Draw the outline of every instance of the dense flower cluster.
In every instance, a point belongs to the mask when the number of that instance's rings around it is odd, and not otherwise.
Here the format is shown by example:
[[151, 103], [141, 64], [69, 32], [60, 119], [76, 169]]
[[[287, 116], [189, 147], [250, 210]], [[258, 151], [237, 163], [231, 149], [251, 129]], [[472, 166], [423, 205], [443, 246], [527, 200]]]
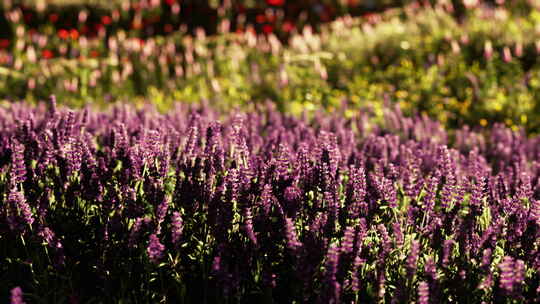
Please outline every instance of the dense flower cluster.
[[[221, 117], [207, 108], [191, 109], [181, 106], [164, 116], [151, 107], [136, 111], [120, 106], [106, 112], [57, 109], [53, 98], [49, 106], [32, 107], [19, 104], [0, 109], [0, 244], [0, 267], [2, 288], [21, 286], [25, 292], [46, 297], [62, 296], [86, 302], [94, 297], [146, 301], [220, 302], [223, 298], [252, 301], [340, 303], [349, 302], [437, 303], [446, 300], [462, 303], [498, 300], [539, 302], [540, 262], [540, 137], [530, 138], [499, 125], [479, 132], [464, 127], [451, 134], [425, 117], [405, 118], [397, 111], [387, 111], [385, 125], [374, 124], [368, 114], [361, 113], [345, 119], [342, 114], [297, 118], [267, 108], [250, 114], [237, 113]], [[51, 282], [62, 282], [54, 292], [47, 288]], [[14, 291], [11, 298], [16, 302], [20, 293]]]

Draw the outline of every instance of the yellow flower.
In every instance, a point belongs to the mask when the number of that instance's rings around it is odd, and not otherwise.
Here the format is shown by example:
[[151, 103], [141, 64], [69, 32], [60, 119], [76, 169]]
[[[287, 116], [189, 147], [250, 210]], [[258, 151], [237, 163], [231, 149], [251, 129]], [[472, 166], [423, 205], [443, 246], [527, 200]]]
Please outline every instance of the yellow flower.
[[487, 125], [488, 121], [486, 119], [482, 118], [479, 122], [481, 126], [485, 127]]

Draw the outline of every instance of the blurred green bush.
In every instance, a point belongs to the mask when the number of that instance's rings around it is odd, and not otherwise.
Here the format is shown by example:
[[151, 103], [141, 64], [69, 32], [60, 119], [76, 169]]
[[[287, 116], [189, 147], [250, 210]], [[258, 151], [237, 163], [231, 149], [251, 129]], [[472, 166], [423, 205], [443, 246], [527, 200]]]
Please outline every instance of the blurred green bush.
[[523, 126], [530, 132], [538, 132], [540, 128], [540, 66], [537, 60], [540, 49], [540, 14], [538, 10], [522, 10], [490, 6], [484, 3], [467, 9], [465, 19], [457, 20], [446, 3], [429, 7], [413, 4], [360, 18], [343, 17], [315, 32], [308, 26], [291, 36], [286, 45], [273, 34], [257, 35], [250, 31], [235, 33], [223, 29], [218, 35], [208, 36], [199, 29], [194, 37], [179, 29], [167, 36], [152, 36], [143, 40], [133, 31], [118, 30], [115, 34], [99, 34], [95, 37], [79, 37], [77, 32], [58, 33], [52, 25], [46, 25], [31, 31], [24, 25], [16, 10], [9, 13], [10, 23], [16, 33], [11, 49], [0, 51], [0, 98], [12, 100], [23, 99], [30, 101], [44, 100], [52, 93], [71, 106], [82, 106], [90, 102], [103, 107], [114, 101], [129, 101], [136, 105], [151, 99], [162, 110], [169, 109], [174, 102], [207, 102], [223, 110], [239, 107], [250, 107], [270, 99], [281, 110], [297, 114], [323, 107], [332, 112], [346, 103], [356, 109], [372, 111], [382, 118], [384, 109], [397, 104], [408, 115], [426, 113], [452, 128], [462, 124], [481, 125], [502, 122], [509, 126]]

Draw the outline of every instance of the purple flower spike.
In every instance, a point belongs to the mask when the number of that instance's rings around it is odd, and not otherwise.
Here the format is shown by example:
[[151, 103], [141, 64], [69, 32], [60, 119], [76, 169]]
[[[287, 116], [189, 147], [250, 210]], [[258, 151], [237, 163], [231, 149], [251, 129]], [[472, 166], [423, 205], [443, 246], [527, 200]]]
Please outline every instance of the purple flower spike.
[[289, 218], [285, 218], [285, 231], [287, 242], [287, 246], [291, 251], [296, 252], [297, 249], [302, 245], [300, 241], [297, 238], [293, 220]]
[[509, 256], [504, 256], [503, 261], [499, 264], [499, 268], [501, 272], [500, 277], [500, 288], [504, 290], [509, 293], [512, 293], [514, 284], [514, 269], [515, 265], [513, 258]]
[[16, 287], [11, 290], [11, 296], [10, 303], [13, 304], [22, 304], [26, 303], [23, 301], [23, 293], [21, 288], [20, 287]]
[[336, 275], [338, 267], [339, 261], [339, 248], [333, 243], [328, 250], [326, 257], [325, 274], [325, 280], [329, 290], [327, 301], [329, 303], [339, 303], [340, 296], [341, 290], [341, 286], [337, 280]]
[[254, 230], [253, 226], [251, 210], [250, 208], [246, 208], [244, 212], [244, 225], [243, 227], [247, 235], [251, 242], [255, 245], [257, 245], [257, 237]]
[[24, 155], [25, 149], [24, 145], [16, 141], [13, 144], [13, 148], [12, 163], [10, 175], [10, 181], [13, 186], [19, 183], [23, 183], [25, 181], [26, 173], [26, 166], [24, 160]]
[[165, 246], [161, 244], [158, 237], [155, 233], [149, 236], [149, 244], [147, 250], [148, 255], [150, 260], [154, 263], [157, 264], [162, 257]]
[[419, 283], [418, 290], [418, 304], [428, 304], [429, 302], [429, 286], [427, 282], [425, 282], [423, 281]]
[[530, 216], [530, 220], [536, 223], [536, 225], [540, 227], [540, 200], [531, 199]]
[[444, 241], [443, 250], [442, 265], [445, 267], [447, 267], [450, 261], [451, 255], [452, 257], [452, 253], [454, 246], [454, 241], [451, 239], [449, 239]]
[[24, 229], [23, 226], [27, 225], [31, 226], [34, 221], [34, 217], [30, 205], [27, 203], [23, 193], [17, 190], [13, 189], [9, 192], [7, 203], [9, 210], [8, 221], [11, 231], [20, 230]]
[[418, 257], [420, 249], [420, 245], [418, 240], [413, 240], [412, 242], [409, 256], [407, 258], [407, 273], [409, 277], [412, 277], [416, 273]]
[[172, 227], [171, 231], [172, 235], [172, 243], [176, 245], [178, 245], [179, 242], [182, 235], [183, 229], [183, 221], [180, 213], [176, 211], [173, 213], [172, 220]]
[[355, 235], [355, 231], [354, 227], [350, 226], [345, 229], [345, 230], [343, 239], [341, 244], [341, 248], [342, 252], [348, 254], [352, 252], [353, 250], [353, 244]]

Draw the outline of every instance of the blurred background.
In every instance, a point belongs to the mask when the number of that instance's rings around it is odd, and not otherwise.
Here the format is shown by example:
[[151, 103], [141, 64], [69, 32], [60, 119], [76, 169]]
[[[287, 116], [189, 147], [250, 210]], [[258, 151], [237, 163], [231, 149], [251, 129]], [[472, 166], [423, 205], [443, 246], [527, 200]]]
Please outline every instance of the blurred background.
[[164, 112], [177, 102], [212, 104], [216, 109], [247, 108], [270, 102], [283, 111], [299, 114], [321, 109], [335, 111], [343, 106], [372, 112], [382, 118], [383, 108], [398, 107], [407, 115], [426, 114], [451, 127], [463, 124], [484, 126], [497, 122], [535, 132], [540, 129], [540, 72], [537, 56], [540, 51], [540, 25], [539, 0], [448, 0], [444, 1], [304, 0], [213, 0], [84, 1], [80, 0], [18, 1], [2, 0], [0, 10], [0, 99], [5, 104], [19, 101], [38, 102], [55, 93], [60, 103], [73, 107], [93, 106], [103, 107], [116, 102], [126, 102], [136, 106], [151, 102]]

